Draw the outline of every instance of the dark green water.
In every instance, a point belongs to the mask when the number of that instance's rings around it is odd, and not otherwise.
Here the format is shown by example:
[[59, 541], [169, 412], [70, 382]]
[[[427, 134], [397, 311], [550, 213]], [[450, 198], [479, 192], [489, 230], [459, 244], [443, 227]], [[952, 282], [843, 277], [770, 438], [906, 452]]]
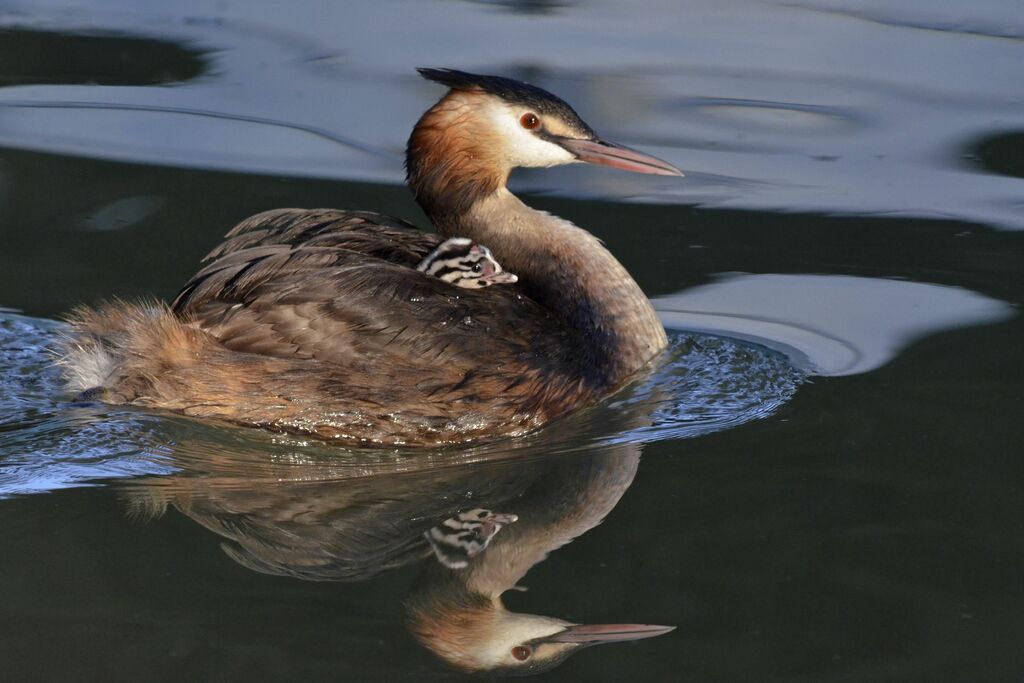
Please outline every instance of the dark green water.
[[[421, 533], [459, 510], [480, 506], [519, 515], [482, 555], [565, 542], [504, 597], [510, 609], [583, 623], [628, 622], [675, 625], [677, 630], [654, 639], [587, 649], [542, 678], [550, 680], [833, 681], [1020, 681], [1024, 675], [1024, 321], [1024, 182], [1019, 161], [1024, 120], [1024, 18], [1014, 3], [916, 5], [894, 13], [872, 4], [806, 6], [643, 3], [631, 34], [608, 41], [623, 20], [615, 8], [569, 4], [429, 3], [297, 10], [211, 8], [195, 3], [161, 15], [67, 2], [0, 15], [0, 198], [0, 304], [20, 312], [0, 315], [0, 680], [454, 680], [465, 676], [444, 667], [408, 632], [406, 604], [447, 584]], [[259, 210], [284, 206], [368, 208], [425, 223], [400, 180], [399, 148], [417, 114], [439, 94], [410, 75], [419, 64], [465, 67], [527, 78], [566, 97], [597, 130], [675, 162], [688, 173], [682, 182], [577, 168], [523, 174], [516, 182], [531, 204], [583, 225], [604, 240], [653, 299], [673, 332], [674, 350], [656, 373], [611, 403], [517, 443], [460, 452], [418, 454], [350, 452], [138, 411], [69, 403], [45, 354], [60, 329], [51, 321], [73, 306], [109, 297], [171, 296], [230, 225]]]

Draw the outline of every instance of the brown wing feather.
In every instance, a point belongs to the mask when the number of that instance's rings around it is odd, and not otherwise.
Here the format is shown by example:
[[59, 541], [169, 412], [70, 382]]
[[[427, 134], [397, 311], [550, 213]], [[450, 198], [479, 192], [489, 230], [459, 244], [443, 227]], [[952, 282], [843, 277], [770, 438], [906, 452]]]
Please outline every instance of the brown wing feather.
[[[262, 397], [249, 395], [245, 415], [203, 403], [208, 414], [330, 436], [390, 442], [447, 442], [526, 431], [593, 399], [590, 389], [579, 382], [572, 336], [557, 320], [511, 285], [474, 291], [456, 288], [413, 268], [441, 239], [399, 221], [374, 214], [323, 210], [304, 211], [291, 209], [268, 212], [250, 218], [229, 232], [227, 240], [210, 254], [211, 261], [183, 289], [172, 306], [178, 318], [214, 337], [225, 351], [287, 362], [275, 376], [263, 378], [262, 387], [273, 404], [273, 420], [260, 419]], [[215, 366], [229, 383], [230, 362], [218, 361]]]
[[204, 260], [216, 259], [233, 252], [261, 245], [319, 246], [346, 249], [389, 261], [414, 266], [442, 240], [437, 235], [424, 232], [406, 221], [372, 212], [344, 211], [333, 209], [276, 209], [257, 214], [241, 222], [226, 234], [225, 241], [209, 253]]
[[405, 357], [426, 363], [452, 363], [469, 366], [501, 358], [557, 352], [549, 337], [561, 328], [547, 313], [509, 287], [465, 291], [414, 269], [343, 250], [277, 246], [238, 251], [211, 265], [196, 278], [201, 281], [189, 290], [186, 302], [175, 309], [231, 349], [284, 357], [313, 358], [342, 365], [368, 356]]

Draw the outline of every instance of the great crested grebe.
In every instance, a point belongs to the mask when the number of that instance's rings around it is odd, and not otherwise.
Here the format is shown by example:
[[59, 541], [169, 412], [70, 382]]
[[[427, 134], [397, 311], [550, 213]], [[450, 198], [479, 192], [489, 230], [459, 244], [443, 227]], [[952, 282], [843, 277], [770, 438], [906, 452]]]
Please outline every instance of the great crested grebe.
[[[677, 168], [659, 159], [601, 140], [567, 103], [543, 90], [511, 79], [449, 70], [420, 69], [422, 75], [450, 90], [418, 120], [407, 145], [407, 182], [440, 236], [424, 232], [409, 223], [375, 213], [320, 209], [279, 209], [258, 214], [235, 226], [207, 257], [208, 264], [185, 285], [171, 306], [117, 303], [72, 313], [70, 334], [60, 353], [69, 387], [106, 402], [150, 407], [356, 444], [432, 446], [523, 434], [610, 394], [666, 347], [666, 334], [647, 298], [622, 265], [589, 233], [560, 218], [529, 208], [505, 188], [511, 169], [588, 162], [641, 173], [682, 175]], [[462, 236], [489, 248], [500, 263], [520, 278], [516, 285], [463, 291], [415, 269], [447, 237]]]
[[[328, 455], [267, 460], [263, 447], [232, 449], [186, 438], [167, 454], [173, 473], [121, 481], [120, 487], [135, 517], [152, 518], [172, 507], [218, 537], [221, 549], [237, 564], [260, 573], [318, 582], [356, 582], [418, 565], [419, 575], [403, 598], [407, 626], [416, 640], [450, 665], [466, 671], [499, 674], [529, 674], [548, 669], [589, 646], [649, 638], [670, 632], [672, 626], [628, 623], [583, 624], [543, 613], [520, 612], [504, 602], [507, 592], [537, 581], [528, 604], [543, 612], [568, 609], [576, 597], [575, 615], [605, 614], [639, 588], [632, 582], [596, 569], [587, 581], [578, 581], [577, 572], [552, 569], [531, 578], [531, 568], [607, 519], [631, 485], [642, 453], [638, 444], [621, 443], [524, 462], [521, 458], [476, 461], [463, 466], [438, 466], [415, 453], [369, 454], [369, 467], [341, 467]], [[375, 601], [385, 601], [404, 578], [374, 584]], [[363, 638], [357, 620], [332, 634], [334, 639]], [[637, 425], [636, 413], [629, 409], [612, 417], [616, 426]], [[618, 554], [613, 531], [596, 540], [607, 554]], [[393, 658], [398, 641], [381, 654]], [[347, 462], [364, 462], [357, 456]]]
[[443, 242], [417, 265], [417, 270], [438, 278], [455, 286], [470, 289], [480, 289], [494, 284], [515, 283], [518, 279], [516, 275], [504, 270], [487, 247], [474, 243], [467, 238], [455, 237]]

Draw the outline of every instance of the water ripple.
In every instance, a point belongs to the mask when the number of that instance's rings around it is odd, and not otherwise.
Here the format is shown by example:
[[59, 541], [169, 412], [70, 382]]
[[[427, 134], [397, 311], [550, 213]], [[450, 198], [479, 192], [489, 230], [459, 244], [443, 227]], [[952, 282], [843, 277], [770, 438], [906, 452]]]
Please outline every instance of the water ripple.
[[94, 484], [106, 479], [160, 475], [186, 468], [250, 485], [255, 478], [270, 481], [318, 481], [355, 478], [512, 459], [525, 460], [666, 439], [692, 438], [769, 416], [790, 398], [804, 377], [784, 355], [754, 344], [699, 333], [673, 333], [668, 350], [648, 373], [608, 401], [560, 421], [529, 437], [469, 447], [422, 451], [344, 449], [304, 438], [200, 422], [178, 416], [104, 405], [68, 403], [49, 350], [60, 331], [60, 323], [0, 313], [0, 435], [0, 497]]

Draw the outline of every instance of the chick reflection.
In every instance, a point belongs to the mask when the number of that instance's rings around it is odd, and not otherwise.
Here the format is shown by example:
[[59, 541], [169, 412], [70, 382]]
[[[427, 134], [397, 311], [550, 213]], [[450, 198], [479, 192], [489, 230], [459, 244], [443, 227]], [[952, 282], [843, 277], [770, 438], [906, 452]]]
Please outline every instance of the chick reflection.
[[588, 645], [651, 637], [668, 632], [672, 627], [626, 624], [581, 625], [550, 617], [510, 612], [503, 604], [501, 594], [516, 586], [533, 565], [602, 521], [632, 482], [640, 454], [634, 446], [618, 446], [596, 453], [424, 469], [422, 455], [417, 458], [418, 471], [404, 471], [411, 463], [391, 462], [387, 467], [339, 469], [333, 461], [271, 464], [254, 452], [251, 470], [242, 465], [247, 458], [233, 453], [231, 463], [216, 465], [216, 458], [189, 458], [180, 474], [130, 483], [130, 501], [141, 513], [158, 514], [171, 505], [201, 525], [228, 540], [221, 546], [234, 561], [259, 572], [311, 580], [359, 581], [420, 560], [426, 566], [405, 600], [410, 630], [421, 643], [451, 665], [467, 671], [536, 672], [548, 669]]
[[[617, 447], [595, 454], [567, 456], [543, 463], [542, 467], [529, 466], [534, 476], [525, 487], [495, 504], [502, 511], [497, 522], [508, 522], [510, 511], [519, 519], [497, 532], [485, 550], [460, 567], [444, 560], [444, 550], [437, 551], [442, 561], [426, 567], [407, 601], [410, 629], [423, 644], [454, 666], [465, 670], [507, 673], [534, 673], [553, 667], [578, 650], [589, 645], [651, 637], [668, 632], [673, 627], [633, 624], [577, 625], [557, 618], [511, 612], [504, 607], [500, 595], [517, 585], [532, 566], [563, 545], [600, 523], [616, 504], [635, 476], [639, 455], [635, 448]], [[483, 531], [469, 536], [472, 545], [480, 534], [486, 537], [492, 528], [485, 523]], [[488, 521], [494, 513], [485, 509], [477, 513]], [[436, 528], [427, 535], [437, 537]], [[450, 521], [440, 526], [450, 528]]]

